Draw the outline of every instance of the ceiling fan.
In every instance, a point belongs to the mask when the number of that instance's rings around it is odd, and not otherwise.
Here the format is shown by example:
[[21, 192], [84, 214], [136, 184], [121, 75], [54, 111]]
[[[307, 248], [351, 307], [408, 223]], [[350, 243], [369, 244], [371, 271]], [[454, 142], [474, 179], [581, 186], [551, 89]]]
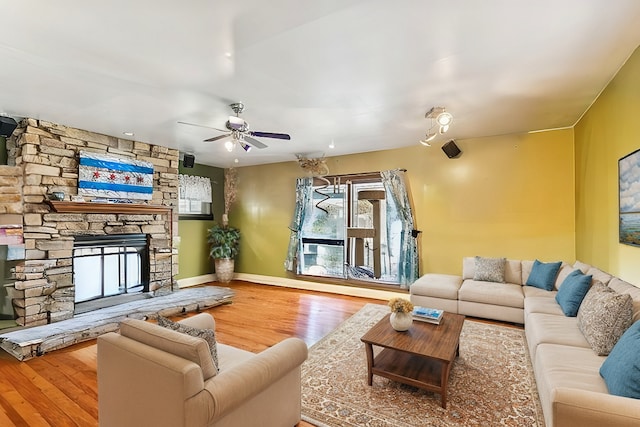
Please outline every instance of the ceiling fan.
[[289, 134], [257, 131], [249, 131], [249, 123], [238, 116], [244, 111], [245, 105], [240, 102], [229, 104], [236, 116], [230, 116], [225, 124], [226, 130], [179, 121], [178, 123], [194, 126], [205, 127], [217, 130], [221, 132], [225, 132], [225, 134], [206, 139], [203, 142], [212, 142], [231, 137], [232, 138], [224, 143], [228, 151], [232, 151], [236, 141], [247, 153], [253, 147], [260, 149], [266, 148], [269, 146], [252, 137], [261, 137], [288, 140], [292, 139]]

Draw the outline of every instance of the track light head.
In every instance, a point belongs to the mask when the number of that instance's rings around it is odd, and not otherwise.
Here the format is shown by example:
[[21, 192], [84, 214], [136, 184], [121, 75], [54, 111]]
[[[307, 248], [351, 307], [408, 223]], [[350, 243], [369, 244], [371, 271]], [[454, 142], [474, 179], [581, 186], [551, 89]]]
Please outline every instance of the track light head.
[[436, 122], [442, 127], [448, 127], [451, 123], [453, 120], [453, 116], [449, 113], [445, 111], [442, 111], [436, 118]]
[[446, 111], [445, 107], [433, 107], [425, 114], [425, 118], [431, 119], [431, 125], [424, 139], [419, 141], [423, 145], [430, 146], [429, 142], [433, 140], [438, 134], [442, 135], [448, 131], [453, 119], [452, 114]]
[[437, 136], [437, 132], [428, 133], [430, 132], [426, 133], [425, 138], [419, 141], [421, 144], [428, 147], [431, 146], [430, 141], [432, 141]]

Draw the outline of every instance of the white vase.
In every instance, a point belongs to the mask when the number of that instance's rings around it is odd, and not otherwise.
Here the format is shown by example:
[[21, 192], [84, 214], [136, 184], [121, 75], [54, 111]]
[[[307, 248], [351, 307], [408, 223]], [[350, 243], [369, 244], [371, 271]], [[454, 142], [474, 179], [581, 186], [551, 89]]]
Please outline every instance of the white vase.
[[407, 331], [411, 326], [413, 321], [412, 314], [410, 313], [396, 312], [392, 312], [390, 316], [390, 322], [392, 327], [397, 331]]
[[229, 283], [233, 279], [234, 275], [234, 258], [218, 258], [214, 260], [216, 277], [217, 281], [221, 283]]

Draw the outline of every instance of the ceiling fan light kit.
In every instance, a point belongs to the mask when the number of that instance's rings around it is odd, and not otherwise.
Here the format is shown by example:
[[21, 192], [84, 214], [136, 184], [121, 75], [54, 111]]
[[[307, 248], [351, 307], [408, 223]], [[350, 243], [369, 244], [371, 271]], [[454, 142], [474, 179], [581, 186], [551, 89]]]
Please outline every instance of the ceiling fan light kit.
[[425, 146], [431, 146], [430, 142], [439, 134], [442, 135], [448, 131], [450, 126], [453, 121], [453, 115], [446, 111], [445, 107], [433, 107], [425, 114], [425, 118], [430, 119], [431, 126], [424, 136], [426, 137], [418, 142]]

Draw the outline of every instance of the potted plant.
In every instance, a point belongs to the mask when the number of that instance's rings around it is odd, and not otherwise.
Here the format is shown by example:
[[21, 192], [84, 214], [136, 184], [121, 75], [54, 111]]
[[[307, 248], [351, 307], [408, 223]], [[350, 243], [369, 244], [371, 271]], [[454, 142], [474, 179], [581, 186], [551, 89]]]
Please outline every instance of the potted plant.
[[234, 259], [238, 252], [239, 248], [240, 233], [238, 229], [225, 225], [220, 225], [216, 223], [213, 227], [208, 230], [208, 242], [210, 245], [210, 256], [214, 261], [215, 271], [218, 282], [227, 283], [233, 279], [234, 269]]

